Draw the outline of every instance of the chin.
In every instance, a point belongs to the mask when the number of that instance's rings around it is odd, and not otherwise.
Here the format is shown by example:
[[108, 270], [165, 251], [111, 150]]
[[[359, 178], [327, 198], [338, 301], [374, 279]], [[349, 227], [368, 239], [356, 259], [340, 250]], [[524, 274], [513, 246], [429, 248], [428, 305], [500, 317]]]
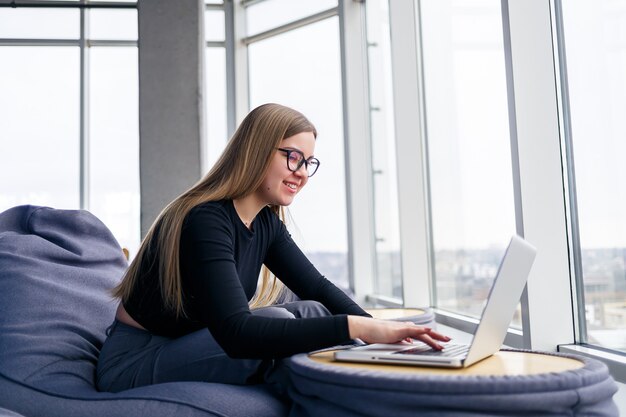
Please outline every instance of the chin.
[[286, 197], [286, 198], [279, 199], [279, 200], [276, 204], [284, 207], [291, 205], [294, 200], [294, 198], [292, 197]]

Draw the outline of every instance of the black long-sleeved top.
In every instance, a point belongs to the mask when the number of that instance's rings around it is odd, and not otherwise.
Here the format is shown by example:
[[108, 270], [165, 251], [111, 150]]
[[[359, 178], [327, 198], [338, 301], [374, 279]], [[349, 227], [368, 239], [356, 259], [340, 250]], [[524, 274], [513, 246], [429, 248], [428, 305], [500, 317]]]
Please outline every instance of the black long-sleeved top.
[[[180, 263], [184, 302], [186, 316], [177, 318], [174, 313], [165, 310], [160, 288], [154, 241], [142, 263], [140, 276], [131, 296], [124, 306], [130, 316], [152, 333], [175, 338], [206, 327], [229, 356], [239, 358], [278, 358], [343, 343], [350, 339], [346, 314], [368, 315], [338, 288], [320, 274], [299, 249], [276, 214], [266, 207], [259, 212], [250, 230], [241, 221], [231, 200], [203, 203], [190, 211], [184, 222], [180, 242]], [[290, 319], [270, 318], [252, 315], [247, 302], [254, 296], [262, 263], [266, 265], [289, 288], [302, 299], [319, 301], [329, 309], [333, 316], [316, 318]]]

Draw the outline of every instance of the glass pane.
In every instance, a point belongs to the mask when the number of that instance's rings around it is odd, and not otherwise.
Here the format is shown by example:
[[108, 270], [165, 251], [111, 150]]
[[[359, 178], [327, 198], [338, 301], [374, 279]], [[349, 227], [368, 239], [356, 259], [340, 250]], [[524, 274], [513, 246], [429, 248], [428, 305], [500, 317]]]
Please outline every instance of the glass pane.
[[125, 40], [138, 40], [138, 23], [137, 10], [133, 9], [91, 9], [89, 13], [89, 27], [90, 39]]
[[8, 47], [0, 47], [0, 62], [12, 64], [0, 66], [0, 179], [0, 211], [22, 204], [46, 205], [56, 208], [79, 208], [79, 49], [75, 47]]
[[226, 94], [226, 55], [225, 48], [206, 48], [205, 58], [206, 62], [205, 69], [206, 75], [205, 79], [206, 91], [206, 97], [205, 106], [206, 112], [207, 152], [207, 171], [212, 167], [222, 153], [228, 139], [227, 135]]
[[371, 0], [366, 3], [369, 77], [370, 116], [372, 148], [372, 158], [376, 244], [376, 261], [377, 271], [376, 294], [402, 299], [402, 277], [400, 249], [396, 155], [395, 142], [392, 76], [391, 67], [389, 13], [387, 0]]
[[261, 2], [255, 3], [246, 8], [246, 13], [247, 35], [249, 36], [260, 33], [273, 28], [314, 14], [337, 6], [337, 0], [266, 0]]
[[321, 167], [290, 207], [293, 220], [288, 223], [294, 238], [320, 271], [333, 281], [344, 286], [348, 285], [346, 200], [340, 61], [338, 18], [334, 17], [251, 45], [249, 49], [250, 103], [252, 108], [267, 102], [275, 102], [292, 107], [300, 111], [314, 123], [318, 131], [315, 153], [321, 162]]
[[138, 114], [138, 60], [136, 47], [95, 47], [90, 50], [90, 93], [89, 97], [90, 123], [89, 163], [90, 171], [90, 191], [89, 210], [107, 225], [121, 245], [129, 249], [131, 256], [137, 252], [140, 239], [139, 141]]
[[577, 0], [563, 2], [563, 12], [575, 174], [584, 292], [587, 338], [584, 342], [626, 351], [626, 219], [623, 212], [626, 205], [626, 166], [623, 161], [626, 150], [623, 122], [626, 111], [626, 31], [626, 0], [593, 3]]
[[[511, 235], [515, 233], [515, 220], [502, 29], [500, 0], [449, 1], [422, 0], [421, 16], [423, 39], [426, 115], [435, 271], [436, 303], [438, 307], [471, 316], [479, 316]], [[513, 324], [520, 325], [519, 308]]]
[[37, 38], [46, 39], [78, 39], [80, 36], [80, 14], [78, 9], [31, 8], [18, 7], [20, 8], [0, 8], [0, 38], [27, 39], [33, 39]]
[[225, 18], [224, 11], [218, 10], [207, 10], [205, 13], [205, 39], [208, 41], [225, 41]]

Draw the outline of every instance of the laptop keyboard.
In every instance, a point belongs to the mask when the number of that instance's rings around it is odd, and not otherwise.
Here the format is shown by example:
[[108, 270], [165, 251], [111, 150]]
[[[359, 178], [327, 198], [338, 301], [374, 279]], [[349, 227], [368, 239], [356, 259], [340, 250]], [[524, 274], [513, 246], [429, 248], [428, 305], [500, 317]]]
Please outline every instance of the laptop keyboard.
[[421, 345], [416, 347], [395, 352], [397, 354], [418, 355], [437, 356], [450, 357], [465, 356], [469, 349], [469, 345], [449, 344], [443, 344], [444, 348], [442, 351], [437, 351], [433, 349], [427, 345]]

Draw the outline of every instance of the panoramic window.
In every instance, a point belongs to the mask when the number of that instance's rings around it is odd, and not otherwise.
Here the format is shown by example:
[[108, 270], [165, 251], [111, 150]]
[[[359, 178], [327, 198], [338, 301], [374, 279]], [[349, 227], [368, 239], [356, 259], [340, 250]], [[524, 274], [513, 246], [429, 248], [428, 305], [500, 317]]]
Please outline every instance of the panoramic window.
[[250, 2], [246, 9], [247, 21], [247, 37], [270, 30], [276, 27], [309, 17], [310, 16], [337, 7], [338, 0], [266, 0], [258, 2]]
[[23, 204], [46, 205], [59, 208], [78, 208], [80, 200], [79, 165], [80, 95], [79, 47], [29, 46], [0, 46], [0, 61], [12, 65], [0, 65], [0, 154], [2, 158], [0, 169], [0, 211]]
[[227, 130], [227, 93], [225, 27], [225, 14], [223, 9], [224, 5], [216, 1], [215, 4], [207, 4], [205, 14], [205, 36], [206, 40], [205, 59], [205, 103], [206, 161], [205, 171], [209, 171], [221, 154], [229, 138]]
[[[435, 305], [439, 308], [475, 317], [480, 315], [501, 258], [511, 236], [515, 231], [515, 221], [505, 67], [500, 2], [496, 0], [464, 1], [424, 0], [420, 2], [424, 74], [425, 105], [434, 259], [434, 281]], [[520, 327], [521, 318], [518, 310], [513, 323]]]
[[263, 103], [274, 102], [292, 107], [302, 112], [311, 120], [318, 130], [315, 155], [321, 162], [319, 170], [309, 182], [304, 190], [289, 208], [292, 219], [288, 219], [288, 226], [294, 238], [319, 270], [334, 281], [344, 286], [348, 286], [348, 259], [344, 148], [342, 109], [339, 37], [339, 21], [335, 16], [250, 44], [248, 48], [250, 107], [253, 108]]
[[395, 142], [391, 54], [388, 1], [384, 0], [373, 0], [366, 2], [370, 117], [370, 130], [372, 146], [372, 165], [376, 255], [376, 275], [375, 290], [376, 294], [402, 301], [402, 273], [400, 247], [396, 153]]
[[89, 209], [111, 229], [121, 245], [127, 247], [132, 254], [136, 253], [139, 243], [140, 217], [138, 119], [138, 60], [136, 47], [116, 47], [98, 46], [90, 49], [89, 126]]
[[570, 140], [575, 176], [575, 192], [572, 196], [573, 205], [577, 211], [577, 233], [579, 237], [577, 258], [582, 284], [579, 295], [581, 299], [580, 341], [626, 352], [626, 219], [623, 214], [626, 203], [626, 168], [623, 161], [626, 150], [626, 143], [624, 139], [623, 116], [626, 112], [626, 45], [624, 36], [626, 24], [626, 1], [591, 3], [579, 0], [563, 2], [562, 7], [569, 101]]
[[0, 154], [5, 155], [0, 166], [0, 177], [12, 180], [0, 182], [0, 211], [21, 204], [43, 205], [63, 209], [87, 209], [100, 218], [111, 230], [121, 245], [134, 252], [139, 244], [139, 163], [137, 53], [137, 13], [134, 7], [117, 8], [112, 1], [110, 6], [95, 10], [85, 9], [84, 15], [78, 8], [24, 7], [0, 8], [0, 61], [12, 64], [0, 66]]

